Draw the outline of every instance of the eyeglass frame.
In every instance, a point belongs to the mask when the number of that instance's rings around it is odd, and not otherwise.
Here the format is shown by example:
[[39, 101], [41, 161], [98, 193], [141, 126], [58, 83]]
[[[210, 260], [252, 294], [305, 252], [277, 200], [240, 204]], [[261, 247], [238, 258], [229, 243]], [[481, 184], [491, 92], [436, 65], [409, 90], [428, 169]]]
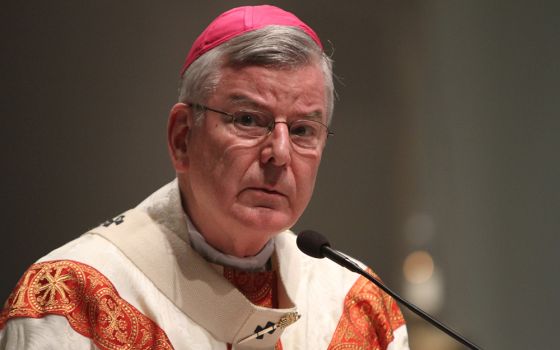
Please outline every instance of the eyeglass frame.
[[[247, 135], [247, 137], [253, 138], [255, 139], [259, 138], [263, 138], [271, 134], [275, 128], [276, 124], [284, 124], [288, 127], [288, 131], [291, 132], [291, 126], [295, 123], [301, 121], [311, 122], [319, 124], [325, 128], [326, 134], [325, 143], [329, 136], [334, 136], [334, 132], [332, 132], [328, 126], [321, 122], [316, 120], [306, 119], [298, 119], [290, 122], [284, 121], [276, 121], [272, 116], [271, 123], [265, 128], [269, 131], [262, 135], [255, 136], [251, 136]], [[234, 115], [234, 114], [215, 109], [199, 103], [188, 103], [187, 105], [191, 108], [198, 108], [205, 111], [207, 110], [213, 112], [220, 114], [222, 116], [228, 117], [230, 122], [235, 125], [235, 122], [239, 117]], [[302, 146], [293, 141], [290, 136], [290, 140], [300, 147], [307, 149], [313, 149], [316, 147], [308, 147]], [[236, 112], [244, 112], [242, 109]], [[248, 112], [259, 112], [257, 111], [245, 111]]]

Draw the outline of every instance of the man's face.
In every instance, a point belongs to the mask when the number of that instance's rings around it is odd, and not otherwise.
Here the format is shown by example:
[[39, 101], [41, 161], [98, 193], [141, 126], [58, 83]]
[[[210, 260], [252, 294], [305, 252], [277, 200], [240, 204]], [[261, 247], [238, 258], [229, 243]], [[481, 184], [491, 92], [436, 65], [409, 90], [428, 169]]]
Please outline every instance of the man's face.
[[[189, 131], [186, 137], [186, 170], [178, 174], [185, 207], [194, 223], [209, 243], [225, 253], [238, 256], [255, 255], [273, 235], [293, 225], [303, 212], [311, 197], [320, 161], [324, 143], [316, 149], [302, 149], [292, 144], [286, 124], [277, 124], [270, 135], [257, 139], [242, 139], [233, 132], [234, 126], [217, 113], [208, 110], [199, 124], [193, 121], [193, 111], [189, 109]], [[323, 74], [319, 66], [311, 65], [296, 69], [270, 69], [254, 66], [239, 68], [222, 68], [220, 80], [214, 93], [205, 104], [211, 108], [230, 113], [242, 110], [265, 112], [273, 116], [276, 122], [289, 122], [304, 118], [313, 118], [326, 124], [326, 100]]]

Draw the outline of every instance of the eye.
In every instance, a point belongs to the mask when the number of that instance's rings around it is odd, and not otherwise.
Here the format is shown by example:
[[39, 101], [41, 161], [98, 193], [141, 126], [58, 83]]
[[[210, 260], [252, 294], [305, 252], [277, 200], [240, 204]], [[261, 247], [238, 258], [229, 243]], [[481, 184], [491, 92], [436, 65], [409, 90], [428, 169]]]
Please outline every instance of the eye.
[[234, 115], [235, 117], [234, 122], [239, 125], [247, 127], [256, 126], [256, 119], [254, 115], [250, 113], [246, 112], [239, 112]]
[[302, 120], [301, 121], [297, 121], [292, 124], [290, 130], [290, 134], [297, 137], [315, 137], [318, 133], [319, 126], [312, 122], [313, 121]]
[[266, 128], [270, 123], [269, 118], [262, 114], [257, 112], [241, 111], [237, 111], [239, 112], [234, 113], [234, 122], [238, 127], [247, 128], [251, 128], [255, 127], [262, 128], [262, 127]]

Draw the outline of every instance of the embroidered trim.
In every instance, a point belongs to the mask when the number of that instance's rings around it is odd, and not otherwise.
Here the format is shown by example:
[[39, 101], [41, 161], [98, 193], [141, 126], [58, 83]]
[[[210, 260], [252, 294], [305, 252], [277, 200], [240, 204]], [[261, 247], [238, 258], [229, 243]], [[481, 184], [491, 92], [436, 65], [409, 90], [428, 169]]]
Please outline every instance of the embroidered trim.
[[164, 331], [151, 320], [119, 296], [115, 288], [107, 278], [94, 268], [84, 264], [69, 260], [60, 260], [34, 264], [25, 273], [8, 299], [0, 315], [0, 328], [1, 330], [9, 319], [19, 317], [41, 318], [47, 315], [57, 315], [64, 316], [75, 331], [93, 340], [96, 345], [102, 350], [147, 349], [174, 349]]
[[275, 299], [276, 294], [275, 290], [276, 282], [276, 274], [274, 271], [250, 272], [228, 267], [224, 267], [223, 274], [226, 279], [231, 283], [253, 304], [270, 308], [277, 308], [277, 302]]
[[[393, 331], [406, 323], [395, 300], [393, 299], [364, 277], [360, 276], [348, 293], [344, 301], [344, 306], [343, 313], [328, 348], [329, 350], [352, 349], [362, 349], [385, 350], [394, 338]], [[368, 272], [373, 273], [370, 269]]]
[[[250, 272], [228, 267], [224, 267], [223, 274], [226, 279], [231, 283], [253, 304], [265, 307], [272, 308], [278, 307], [277, 294], [277, 279], [275, 271]], [[275, 345], [275, 350], [282, 350], [281, 340], [279, 339]], [[227, 349], [231, 350], [232, 348], [231, 344], [227, 344]]]

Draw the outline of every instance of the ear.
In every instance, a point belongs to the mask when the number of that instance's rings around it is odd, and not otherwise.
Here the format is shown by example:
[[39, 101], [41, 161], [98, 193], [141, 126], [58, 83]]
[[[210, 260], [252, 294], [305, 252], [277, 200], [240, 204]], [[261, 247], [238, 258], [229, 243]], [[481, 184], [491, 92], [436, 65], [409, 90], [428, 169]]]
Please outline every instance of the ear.
[[187, 136], [192, 127], [193, 118], [192, 113], [192, 109], [184, 103], [177, 103], [171, 109], [167, 127], [168, 148], [173, 165], [177, 173], [184, 173], [188, 168], [187, 142], [188, 144]]

